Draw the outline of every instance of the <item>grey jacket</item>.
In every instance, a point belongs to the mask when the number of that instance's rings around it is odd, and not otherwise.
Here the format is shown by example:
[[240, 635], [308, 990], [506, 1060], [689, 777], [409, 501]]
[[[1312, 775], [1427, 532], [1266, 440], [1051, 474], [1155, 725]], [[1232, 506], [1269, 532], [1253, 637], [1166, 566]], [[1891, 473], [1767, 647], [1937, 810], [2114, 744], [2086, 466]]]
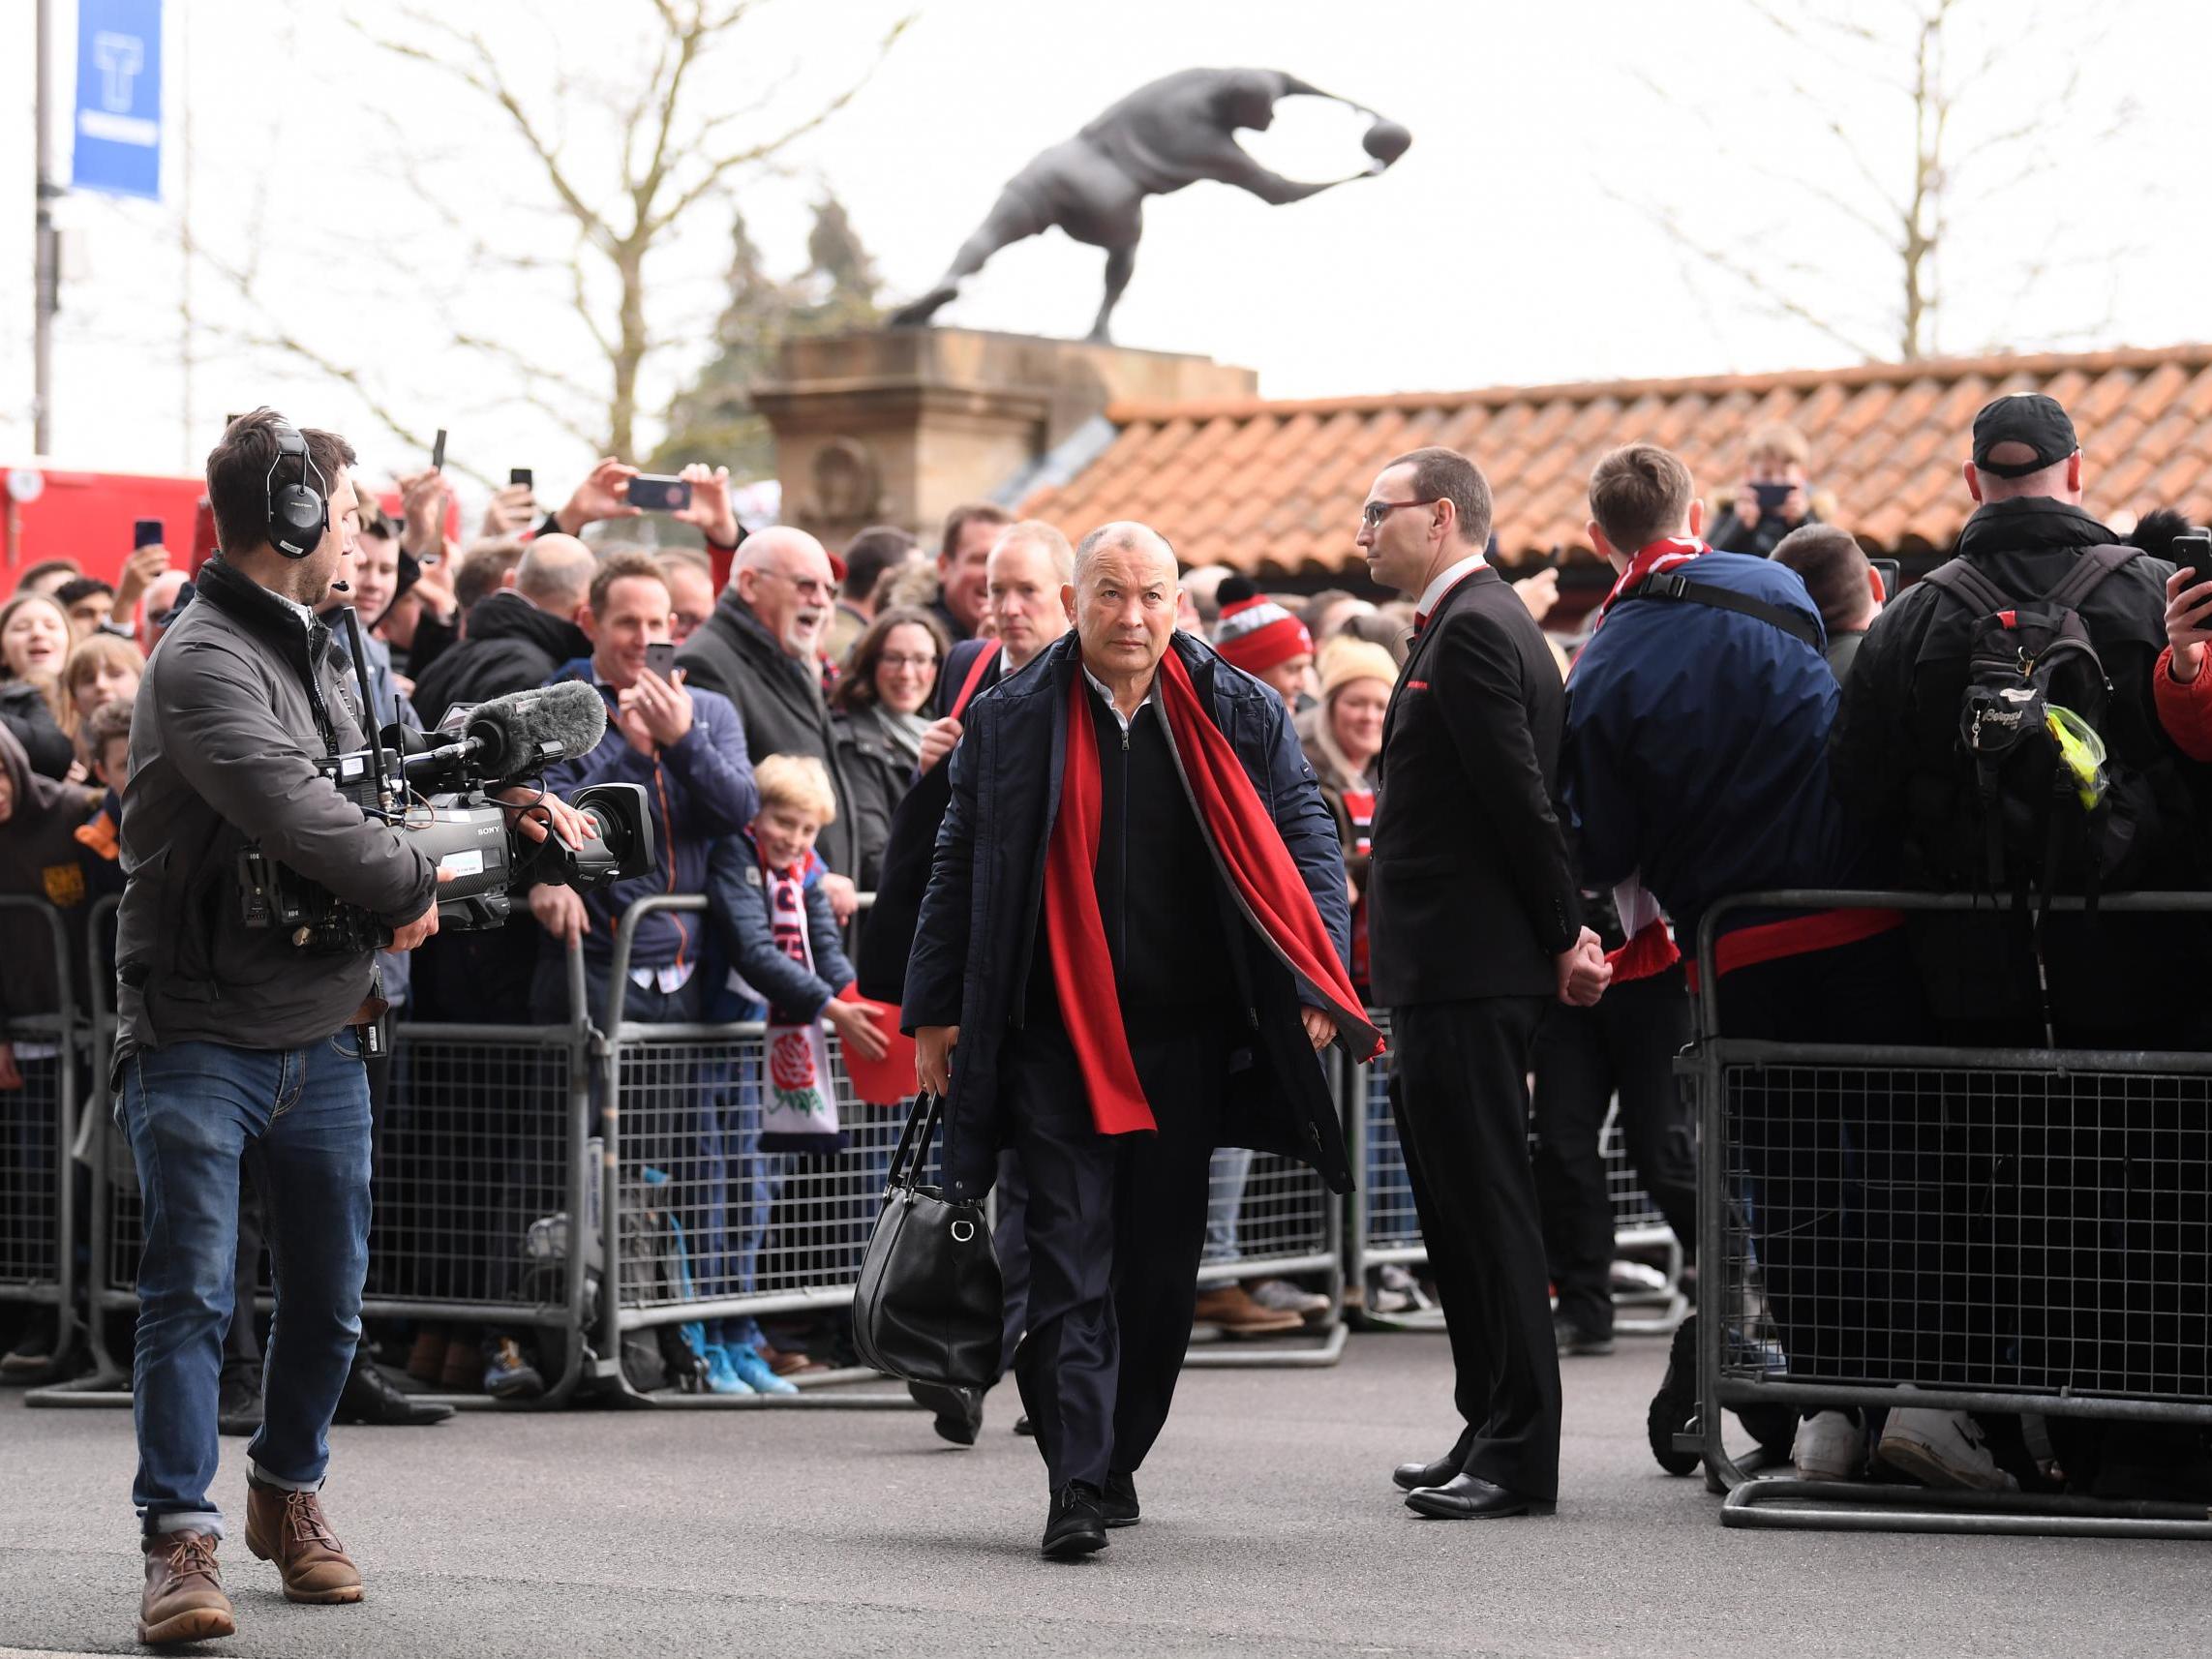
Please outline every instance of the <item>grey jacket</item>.
[[147, 669], [136, 703], [120, 857], [127, 879], [118, 933], [118, 1065], [137, 1048], [202, 1040], [254, 1050], [297, 1047], [331, 1037], [349, 1019], [371, 988], [373, 954], [310, 954], [278, 930], [244, 926], [237, 866], [240, 851], [257, 840], [271, 859], [398, 927], [421, 915], [433, 898], [435, 865], [398, 831], [370, 822], [315, 769], [324, 755], [364, 747], [366, 721], [326, 626], [307, 623], [284, 602], [217, 559], [204, 566], [196, 601], [168, 632]]

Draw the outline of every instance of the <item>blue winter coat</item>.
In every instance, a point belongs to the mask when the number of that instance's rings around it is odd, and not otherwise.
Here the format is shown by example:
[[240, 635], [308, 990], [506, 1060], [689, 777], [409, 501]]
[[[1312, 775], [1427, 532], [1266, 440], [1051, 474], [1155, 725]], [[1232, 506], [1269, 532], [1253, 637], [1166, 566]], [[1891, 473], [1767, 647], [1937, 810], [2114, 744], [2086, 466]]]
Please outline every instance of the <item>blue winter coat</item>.
[[[1578, 833], [1583, 880], [1602, 890], [1635, 873], [1672, 916], [1686, 954], [1706, 910], [1719, 897], [1769, 888], [1857, 886], [1861, 844], [1831, 785], [1825, 746], [1838, 703], [1838, 687], [1821, 650], [1764, 619], [1685, 601], [1634, 600], [1615, 604], [1582, 650], [1568, 680], [1561, 788]], [[1801, 614], [1819, 630], [1820, 615], [1797, 573], [1768, 560], [1710, 551], [1676, 572]], [[1736, 926], [1756, 918], [1736, 912]]]
[[774, 942], [757, 849], [748, 831], [718, 840], [709, 860], [707, 890], [723, 960], [777, 1012], [810, 1020], [855, 977], [822, 879], [827, 870], [818, 856], [810, 857], [803, 883], [813, 972], [788, 954]]
[[[680, 741], [651, 755], [640, 754], [613, 722], [614, 695], [599, 687], [610, 710], [610, 725], [591, 754], [564, 761], [548, 769], [545, 787], [567, 800], [581, 788], [599, 783], [632, 783], [644, 785], [652, 822], [657, 867], [585, 896], [592, 929], [582, 941], [588, 956], [603, 961], [612, 954], [616, 927], [627, 907], [641, 897], [660, 893], [697, 894], [706, 890], [709, 857], [715, 839], [741, 831], [758, 812], [759, 800], [739, 715], [727, 699], [710, 691], [691, 689], [694, 722]], [[630, 958], [632, 968], [658, 968], [699, 958], [701, 918], [661, 911], [641, 925]], [[566, 663], [548, 683], [595, 680], [590, 658]]]
[[[907, 972], [902, 1026], [960, 1025], [946, 1112], [945, 1165], [949, 1187], [967, 1196], [988, 1190], [1005, 1132], [998, 1063], [1008, 1029], [1020, 1021], [1043, 899], [1045, 858], [1062, 784], [1071, 685], [1079, 669], [1079, 642], [1073, 632], [968, 706], [964, 736], [949, 762], [951, 799], [938, 838]], [[1249, 923], [1231, 960], [1240, 971], [1235, 999], [1252, 1012], [1249, 1039], [1224, 1104], [1221, 1143], [1284, 1154], [1311, 1164], [1336, 1191], [1348, 1191], [1350, 1178], [1330, 1091], [1301, 1024], [1302, 989]], [[1340, 837], [1284, 708], [1268, 687], [1222, 661], [1204, 642], [1179, 631], [1172, 637], [1200, 701], [1230, 743], [1303, 876], [1340, 958], [1349, 960], [1349, 915]]]

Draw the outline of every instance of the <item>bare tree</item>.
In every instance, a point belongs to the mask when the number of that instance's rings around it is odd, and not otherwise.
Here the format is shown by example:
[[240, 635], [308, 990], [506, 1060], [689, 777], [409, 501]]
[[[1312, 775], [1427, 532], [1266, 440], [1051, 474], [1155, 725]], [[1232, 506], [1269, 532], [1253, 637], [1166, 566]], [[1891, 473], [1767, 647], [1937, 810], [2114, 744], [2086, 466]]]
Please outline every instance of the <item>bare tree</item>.
[[[1770, 312], [1800, 322], [1862, 357], [1916, 359], [1938, 349], [1945, 298], [1944, 260], [1967, 226], [2010, 238], [2016, 276], [2007, 300], [2019, 300], [2061, 269], [2116, 268], [2123, 249], [2065, 253], [2063, 225], [2017, 210], [2019, 190], [2048, 166], [2046, 153], [2062, 133], [2076, 157], [2116, 138], [2136, 110], [2129, 100], [2083, 121], [2076, 101], [2091, 57], [2073, 41], [2051, 42], [2045, 16], [2014, 0], [1894, 0], [1882, 7], [1847, 0], [1743, 1], [1771, 35], [1775, 77], [1799, 116], [1817, 128], [1826, 162], [1819, 169], [1775, 165], [1775, 133], [1727, 96], [1694, 103], [1641, 71], [1634, 76], [1674, 113], [1693, 115], [1712, 152], [1746, 179], [1776, 187], [1773, 220], [1748, 232], [1701, 226], [1679, 204], [1613, 192], [1651, 219], [1692, 261], [1727, 276]], [[1870, 287], [1862, 280], [1875, 256], [1888, 264], [1889, 278]], [[2094, 334], [2110, 322], [2107, 316], [2061, 334]]]
[[[378, 47], [448, 80], [513, 149], [525, 186], [504, 157], [469, 152], [467, 197], [453, 185], [453, 149], [379, 109], [390, 160], [445, 257], [465, 249], [464, 277], [417, 292], [453, 322], [450, 345], [484, 364], [482, 407], [493, 410], [518, 388], [555, 425], [598, 453], [635, 454], [641, 411], [658, 411], [678, 377], [653, 370], [662, 356], [708, 347], [719, 283], [689, 293], [662, 268], [684, 225], [708, 202], [735, 206], [741, 186], [779, 174], [788, 149], [846, 108], [912, 20], [894, 22], [838, 88], [801, 116], [778, 109], [797, 68], [776, 76], [732, 47], [742, 24], [769, 0], [606, 0], [592, 15], [590, 34], [550, 76], [517, 69], [480, 7], [402, 7], [383, 34], [352, 16], [347, 21]], [[244, 346], [299, 361], [350, 388], [376, 419], [410, 447], [427, 447], [427, 436], [379, 396], [380, 373], [288, 319], [264, 293], [257, 236], [229, 259], [186, 233], [186, 249], [240, 301], [249, 322], [211, 330]], [[486, 275], [544, 286], [576, 318], [575, 350], [504, 328], [505, 305], [486, 305], [484, 295], [514, 293]], [[530, 249], [489, 240], [475, 196], [487, 176], [503, 182], [505, 206], [539, 209], [550, 230]]]
[[[525, 345], [481, 332], [460, 336], [462, 345], [509, 367], [538, 395], [567, 410], [570, 431], [625, 457], [636, 445], [639, 381], [651, 358], [676, 342], [654, 328], [648, 262], [691, 211], [771, 166], [789, 148], [848, 106], [910, 20], [892, 23], [864, 69], [812, 113], [754, 132], [754, 124], [781, 89], [773, 84], [744, 100], [715, 100], [704, 91], [704, 66], [724, 49], [760, 0], [653, 0], [639, 15], [639, 29], [650, 43], [647, 72], [630, 87], [605, 82], [603, 63], [584, 73], [563, 70], [550, 87], [518, 82], [467, 9], [405, 7], [399, 36], [370, 36], [379, 47], [440, 73], [495, 115], [535, 167], [536, 179], [572, 231], [568, 251], [529, 255], [478, 245], [481, 265], [564, 281], [605, 377], [557, 370]], [[578, 99], [593, 97], [613, 127], [615, 176], [612, 188], [594, 188], [576, 157], [605, 154], [603, 138], [587, 145], [564, 135]], [[592, 39], [633, 39], [611, 6], [592, 17]]]

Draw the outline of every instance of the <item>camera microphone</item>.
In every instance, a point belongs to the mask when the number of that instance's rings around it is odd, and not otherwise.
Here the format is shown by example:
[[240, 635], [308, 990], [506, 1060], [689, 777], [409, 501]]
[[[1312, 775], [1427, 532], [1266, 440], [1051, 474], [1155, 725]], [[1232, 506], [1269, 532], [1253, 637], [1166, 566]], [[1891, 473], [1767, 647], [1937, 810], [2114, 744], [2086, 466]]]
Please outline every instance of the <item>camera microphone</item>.
[[579, 679], [494, 698], [470, 709], [465, 717], [460, 740], [432, 748], [427, 739], [400, 744], [407, 769], [461, 758], [485, 778], [501, 781], [526, 775], [543, 766], [549, 748], [559, 758], [573, 758], [591, 752], [601, 740], [608, 723], [605, 705], [595, 687]]

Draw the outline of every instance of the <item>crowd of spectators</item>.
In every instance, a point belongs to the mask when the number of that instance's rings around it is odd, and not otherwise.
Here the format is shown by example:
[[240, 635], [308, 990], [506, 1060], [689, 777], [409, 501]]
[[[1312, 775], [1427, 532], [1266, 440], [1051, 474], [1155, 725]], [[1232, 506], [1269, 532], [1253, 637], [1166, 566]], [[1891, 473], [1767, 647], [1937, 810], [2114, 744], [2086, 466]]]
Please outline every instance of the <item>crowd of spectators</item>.
[[[641, 896], [703, 895], [708, 912], [659, 911], [635, 929], [621, 995], [630, 1021], [759, 1020], [814, 1038], [816, 1096], [754, 1076], [669, 1069], [642, 1078], [626, 1131], [638, 1159], [682, 1172], [689, 1269], [700, 1295], [752, 1289], [791, 1173], [855, 1160], [864, 1185], [881, 1172], [837, 1123], [821, 1029], [871, 1061], [891, 1042], [904, 950], [965, 705], [1059, 636], [1070, 549], [1057, 531], [979, 501], [953, 510], [931, 550], [897, 527], [864, 528], [836, 555], [797, 528], [740, 528], [726, 471], [689, 467], [690, 504], [673, 514], [706, 549], [654, 549], [622, 540], [632, 466], [607, 458], [552, 512], [520, 484], [497, 494], [474, 539], [452, 539], [450, 487], [435, 469], [397, 479], [395, 514], [369, 507], [347, 575], [376, 722], [432, 727], [467, 705], [564, 679], [595, 686], [610, 716], [598, 748], [557, 765], [546, 785], [645, 784], [658, 857], [653, 872], [589, 895], [542, 885], [505, 930], [442, 935], [382, 975], [396, 1015], [427, 1022], [565, 1024], [574, 1018], [565, 952], [582, 951], [587, 1019], [608, 1018], [617, 923]], [[1647, 444], [1609, 455], [1591, 482], [1591, 541], [1620, 578], [1575, 639], [1552, 637], [1569, 693], [1560, 790], [1575, 832], [1588, 915], [1612, 955], [1614, 984], [1596, 1008], [1554, 1008], [1535, 1046], [1534, 1150], [1561, 1355], [1611, 1349], [1612, 1214], [1597, 1137], [1610, 1109], [1644, 1187], [1693, 1252], [1697, 1147], [1669, 1068], [1689, 1034], [1688, 942], [1703, 915], [1732, 893], [1803, 886], [2085, 890], [2081, 860], [2001, 876], [1964, 857], [1943, 820], [1973, 818], [1956, 767], [1977, 606], [1951, 602], [1941, 581], [1892, 593], [1814, 475], [1803, 435], [1762, 427], [1709, 523], [1682, 464]], [[2174, 1048], [2199, 1034], [2179, 968], [2196, 936], [2124, 917], [2019, 920], [2019, 903], [2001, 919], [1738, 919], [1721, 955], [1730, 1034], [1802, 1041], [2071, 1041]], [[115, 860], [133, 697], [192, 583], [157, 546], [137, 551], [112, 587], [59, 560], [28, 570], [0, 611], [0, 886], [76, 914], [122, 883]], [[1785, 1363], [1795, 1375], [1924, 1376], [2003, 1342], [1923, 1313], [1972, 1297], [1948, 1256], [1872, 1276], [1865, 1238], [1905, 1216], [1864, 1161], [1929, 1152], [1923, 1131], [1824, 1103], [1820, 1147], [1752, 1145], [1757, 1267]], [[2195, 823], [2212, 734], [2203, 588], [2164, 561], [2153, 534], [2070, 605], [2110, 686], [2094, 711], [2105, 791], [2132, 816], [2126, 853], [2088, 874], [2086, 887], [2201, 886]], [[1365, 892], [1385, 728], [1413, 614], [1343, 588], [1278, 593], [1216, 565], [1185, 573], [1180, 619], [1288, 708], [1345, 847], [1355, 986], [1369, 983]], [[2081, 452], [2049, 400], [2000, 400], [1978, 425], [1965, 481], [1978, 506], [1957, 550], [2005, 594], [2038, 605], [2090, 549], [2126, 544], [2081, 511]], [[1817, 1411], [1798, 1436], [1806, 1473], [1852, 1479], [1878, 1464], [1939, 1483], [1997, 1488], [2074, 1471], [2102, 1493], [2135, 1496], [2168, 1449], [2077, 1440], [2037, 1460], [1959, 1413]], [[467, 1146], [438, 1122], [461, 1098], [428, 1083], [391, 1112], [393, 1155], [468, 1163], [446, 1191], [479, 1219], [424, 1238], [480, 1259], [518, 1253], [510, 1169], [527, 1104], [480, 1108]], [[1198, 1323], [1242, 1339], [1288, 1334], [1338, 1312], [1312, 1283], [1243, 1275], [1253, 1154], [1216, 1154]], [[693, 1340], [704, 1387], [770, 1393], [842, 1350], [833, 1320], [767, 1332], [750, 1319], [710, 1323]], [[526, 1330], [420, 1324], [405, 1367], [421, 1384], [528, 1399], [546, 1384]], [[55, 964], [28, 912], [0, 910], [0, 980], [11, 1017], [53, 1008]], [[2096, 1373], [2094, 1317], [2038, 1339], [2046, 1379]], [[1375, 1313], [1420, 1303], [1420, 1275], [1387, 1268], [1347, 1293]], [[49, 1319], [29, 1319], [0, 1376], [25, 1377], [57, 1365]], [[0, 1043], [0, 1092], [60, 1063], [52, 1045]], [[224, 1389], [227, 1428], [255, 1419], [250, 1341]], [[1379, 1143], [1363, 1175], [1379, 1215], [1405, 1179]], [[1560, 602], [1557, 571], [1516, 585], [1540, 623]], [[1811, 1222], [1854, 1216], [1848, 1258]], [[358, 1412], [401, 1411], [371, 1376]], [[2007, 1153], [1978, 1146], [1962, 1180]], [[2011, 1157], [2050, 1155], [2025, 1129]]]

